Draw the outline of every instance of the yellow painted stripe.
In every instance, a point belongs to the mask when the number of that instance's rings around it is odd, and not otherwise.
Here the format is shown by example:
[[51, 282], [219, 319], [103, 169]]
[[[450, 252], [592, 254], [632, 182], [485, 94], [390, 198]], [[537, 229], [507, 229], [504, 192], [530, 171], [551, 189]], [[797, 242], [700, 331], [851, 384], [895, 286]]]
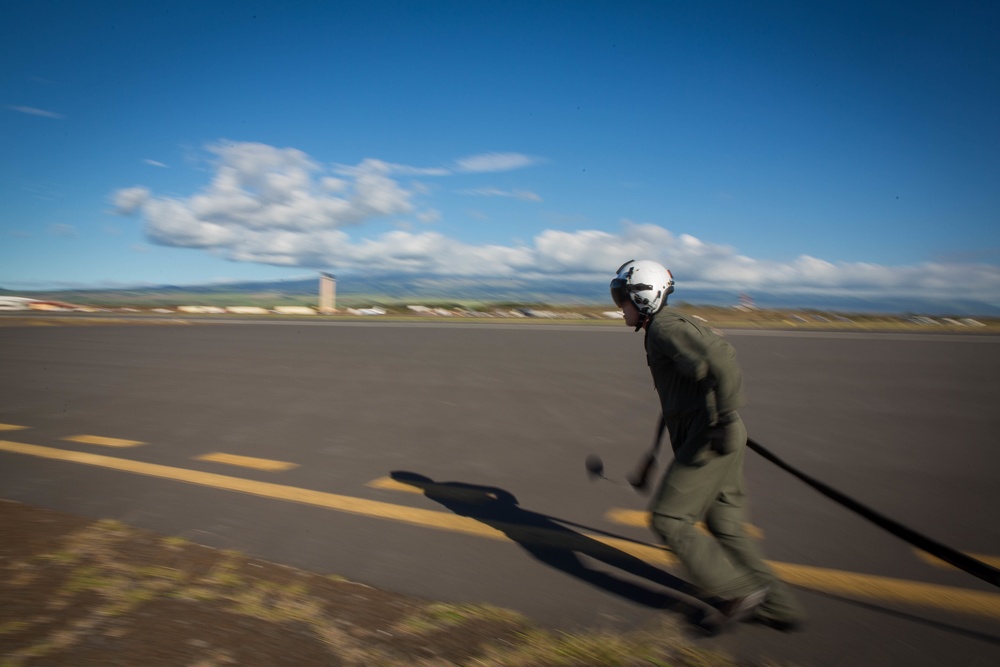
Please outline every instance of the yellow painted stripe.
[[[388, 503], [209, 473], [82, 452], [70, 451], [0, 440], [0, 450], [45, 458], [72, 462], [305, 504], [369, 517], [392, 520], [412, 525], [507, 541], [507, 531], [519, 538], [572, 549], [572, 535], [544, 529], [531, 529], [516, 525], [492, 527], [474, 519], [445, 512], [406, 507]], [[1000, 618], [1000, 594], [787, 563], [769, 563], [781, 578], [795, 585], [847, 597], [935, 607], [966, 614]], [[582, 535], [580, 548], [592, 547], [594, 540], [654, 564], [672, 567], [678, 563], [671, 554], [655, 546], [595, 535]]]
[[21, 430], [29, 428], [29, 427], [19, 425], [0, 423], [0, 431], [8, 431]]
[[977, 591], [953, 587], [829, 569], [796, 564], [769, 562], [780, 578], [787, 582], [807, 588], [852, 598], [868, 598], [877, 600], [939, 608], [960, 613], [1000, 618], [1000, 594]]
[[[424, 495], [424, 490], [416, 486], [397, 481], [389, 477], [381, 477], [366, 483], [366, 487], [403, 492], [420, 495]], [[484, 495], [497, 500], [497, 494], [492, 492], [484, 492], [478, 491], [465, 493], [460, 489], [452, 488], [448, 488], [446, 484], [439, 484], [443, 491], [447, 491], [458, 497], [465, 495], [477, 498]]]
[[648, 528], [650, 525], [650, 513], [647, 511], [634, 510], [621, 508], [613, 508], [605, 513], [605, 518], [614, 523], [633, 527]]
[[144, 445], [144, 442], [131, 440], [89, 435], [77, 435], [63, 438], [63, 440], [85, 444], [89, 444], [102, 446], [123, 448]]
[[82, 452], [71, 451], [0, 440], [0, 450], [89, 465], [249, 494], [367, 516], [389, 519], [415, 525], [454, 531], [472, 535], [505, 539], [502, 532], [473, 519], [446, 512], [406, 507], [382, 502], [217, 474]]
[[[913, 549], [917, 556], [922, 560], [937, 567], [948, 568], [955, 568], [952, 565], [920, 549]], [[1000, 569], [1000, 557], [980, 554], [968, 553], [966, 555], [982, 562], [992, 567]]]
[[[620, 508], [613, 508], [604, 515], [612, 522], [633, 527], [649, 528], [649, 512]], [[365, 485], [371, 488], [419, 494], [423, 494], [423, 490], [415, 486], [394, 480], [390, 477], [380, 477], [369, 482]], [[763, 532], [758, 528], [749, 524], [745, 524], [748, 534], [758, 539], [763, 537]], [[704, 532], [708, 531], [702, 522], [697, 525]]]
[[[58, 460], [67, 461], [249, 494], [315, 506], [333, 510], [481, 537], [503, 540], [508, 539], [503, 529], [492, 527], [474, 519], [447, 512], [406, 507], [394, 504], [252, 480], [82, 452], [71, 451], [0, 440], [0, 450]], [[593, 539], [641, 558], [660, 560], [664, 564], [673, 565], [677, 562], [670, 553], [661, 548], [613, 538], [595, 537]], [[497, 524], [503, 528], [529, 537], [538, 542], [555, 546], [565, 544], [566, 537], [563, 533], [542, 529], [526, 529], [522, 526]]]
[[287, 462], [266, 459], [215, 452], [195, 457], [197, 460], [215, 462], [269, 471], [284, 471], [297, 467], [298, 464]]
[[[596, 541], [643, 560], [664, 566], [671, 567], [678, 565], [676, 557], [666, 548], [612, 537], [584, 534], [582, 541]], [[573, 548], [568, 542], [573, 539], [572, 534], [568, 535], [563, 533], [542, 528], [532, 529], [513, 524], [503, 524], [496, 522], [497, 526], [516, 533], [521, 540], [526, 535], [530, 536], [532, 543], [557, 547]], [[381, 477], [366, 483], [367, 487], [424, 495], [423, 489], [413, 485], [400, 482], [389, 477]], [[508, 539], [502, 531], [494, 535], [481, 535], [488, 537], [496, 537], [500, 539]], [[593, 544], [581, 544], [581, 549]], [[451, 526], [442, 526], [446, 529], [453, 530]], [[495, 494], [486, 494], [496, 499]], [[455, 492], [461, 494], [460, 490]]]
[[[605, 513], [605, 518], [612, 522], [622, 525], [633, 527], [648, 528], [650, 524], [650, 512], [644, 511], [620, 508], [613, 508]], [[763, 531], [758, 527], [746, 522], [743, 526], [748, 535], [757, 539], [763, 539]], [[702, 521], [696, 525], [703, 532], [708, 532], [707, 528]]]
[[381, 477], [366, 483], [366, 486], [372, 488], [418, 494], [423, 494], [423, 490], [413, 485], [400, 482], [389, 477]]

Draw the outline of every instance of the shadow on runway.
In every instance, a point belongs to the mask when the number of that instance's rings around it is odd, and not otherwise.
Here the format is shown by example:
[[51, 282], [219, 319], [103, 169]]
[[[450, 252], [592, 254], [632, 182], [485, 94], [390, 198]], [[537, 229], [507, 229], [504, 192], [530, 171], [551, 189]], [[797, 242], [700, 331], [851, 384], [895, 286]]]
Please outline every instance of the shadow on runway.
[[[682, 615], [696, 626], [710, 609], [707, 604], [696, 599], [698, 588], [629, 554], [567, 527], [571, 526], [629, 541], [633, 540], [521, 508], [515, 496], [502, 488], [474, 485], [458, 482], [438, 482], [417, 473], [395, 470], [391, 475], [393, 480], [421, 489], [426, 497], [439, 503], [458, 515], [474, 519], [501, 531], [539, 561], [597, 587], [647, 607], [668, 610]], [[587, 566], [580, 556], [592, 558], [624, 572], [656, 584], [664, 588], [652, 588]]]
[[[420, 489], [426, 497], [439, 503], [456, 514], [477, 520], [502, 532], [539, 561], [601, 589], [646, 607], [668, 610], [681, 615], [696, 628], [710, 607], [697, 598], [701, 593], [695, 586], [640, 559], [568, 527], [574, 527], [585, 531], [642, 544], [636, 540], [521, 508], [516, 497], [505, 489], [457, 482], [438, 482], [414, 472], [394, 471], [390, 476], [396, 481]], [[814, 594], [992, 644], [1000, 643], [995, 636], [878, 605], [804, 588]], [[657, 585], [653, 588], [588, 566], [581, 556], [597, 560], [621, 572]]]
[[891, 616], [938, 630], [966, 637], [972, 639], [1000, 646], [1000, 637], [982, 632], [965, 628], [948, 623], [929, 619], [910, 613], [890, 608], [874, 603], [866, 602], [833, 594], [802, 587], [796, 587], [810, 593], [835, 601]]

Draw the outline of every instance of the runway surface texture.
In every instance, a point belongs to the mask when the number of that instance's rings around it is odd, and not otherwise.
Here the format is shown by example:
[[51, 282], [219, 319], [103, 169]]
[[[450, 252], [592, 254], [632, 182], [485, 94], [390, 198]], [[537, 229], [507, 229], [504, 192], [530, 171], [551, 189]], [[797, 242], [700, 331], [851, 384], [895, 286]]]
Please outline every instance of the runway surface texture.
[[[644, 528], [646, 499], [623, 485], [588, 480], [583, 463], [588, 453], [603, 456], [608, 476], [622, 478], [651, 441], [658, 409], [640, 337], [622, 326], [295, 323], [0, 328], [0, 497], [89, 517], [106, 518], [395, 591], [445, 601], [487, 602], [511, 608], [556, 627], [637, 627], [662, 614], [672, 614], [686, 573]], [[748, 405], [741, 411], [751, 436], [810, 475], [928, 536], [997, 566], [1000, 562], [1000, 410], [1000, 336], [772, 332], [727, 330], [744, 370]], [[806, 631], [788, 635], [750, 624], [704, 644], [746, 659], [765, 657], [808, 665], [1000, 665], [1000, 589], [940, 564], [834, 503], [755, 454], [748, 453], [749, 523], [779, 575], [795, 585], [811, 617]]]

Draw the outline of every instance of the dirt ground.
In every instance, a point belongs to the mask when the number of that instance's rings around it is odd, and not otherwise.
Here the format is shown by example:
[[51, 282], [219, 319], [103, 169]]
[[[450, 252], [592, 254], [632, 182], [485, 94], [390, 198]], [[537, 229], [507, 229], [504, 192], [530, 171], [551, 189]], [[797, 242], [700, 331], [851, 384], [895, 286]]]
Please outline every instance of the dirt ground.
[[716, 667], [736, 664], [724, 656], [693, 647], [676, 627], [667, 624], [626, 635], [592, 632], [573, 634], [550, 631], [513, 612], [489, 606], [451, 605], [389, 593], [340, 578], [302, 571], [107, 521], [94, 521], [0, 499], [0, 667], [58, 665], [82, 667], [120, 665], [207, 667], [236, 666], [420, 666], [535, 667], [621, 665]]

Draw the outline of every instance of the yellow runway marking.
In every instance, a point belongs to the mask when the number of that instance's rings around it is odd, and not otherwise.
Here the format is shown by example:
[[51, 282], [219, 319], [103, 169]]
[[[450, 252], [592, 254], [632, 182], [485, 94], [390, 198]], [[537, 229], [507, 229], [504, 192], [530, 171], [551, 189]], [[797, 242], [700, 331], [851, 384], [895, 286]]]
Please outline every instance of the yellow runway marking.
[[[937, 567], [948, 568], [955, 568], [952, 565], [920, 549], [914, 549], [914, 551], [919, 558], [927, 563]], [[970, 553], [965, 554], [992, 567], [1000, 569], [1000, 557]]]
[[613, 508], [605, 513], [605, 518], [614, 523], [631, 527], [648, 528], [650, 525], [650, 513], [646, 511], [635, 510], [619, 508]]
[[[612, 522], [619, 524], [633, 527], [648, 528], [650, 524], [650, 513], [646, 511], [635, 510], [620, 508], [613, 508], [605, 513], [605, 518]], [[748, 535], [756, 539], [763, 539], [763, 531], [758, 527], [746, 522], [743, 526]], [[708, 532], [705, 523], [701, 522], [696, 525], [703, 532]]]
[[[632, 527], [648, 528], [650, 512], [620, 508], [613, 508], [604, 515], [611, 522]], [[411, 493], [422, 494], [422, 490], [415, 486], [397, 481], [389, 477], [381, 477], [365, 484], [371, 488]], [[743, 525], [750, 536], [761, 539], [764, 533], [758, 527], [748, 524]], [[704, 532], [708, 531], [702, 522], [697, 527]]]
[[397, 481], [389, 477], [380, 477], [365, 484], [371, 488], [396, 491], [419, 494], [423, 494], [422, 490], [415, 486]]
[[145, 442], [99, 436], [85, 435], [64, 437], [63, 440], [86, 444], [89, 444], [102, 446], [123, 448], [144, 445]]
[[796, 564], [768, 562], [783, 581], [810, 589], [851, 598], [863, 598], [932, 607], [960, 613], [1000, 618], [1000, 594], [970, 590], [948, 586], [925, 583]]
[[0, 450], [51, 459], [66, 461], [238, 492], [269, 498], [293, 502], [361, 515], [389, 519], [420, 526], [450, 530], [472, 535], [504, 539], [503, 533], [476, 520], [446, 512], [404, 507], [388, 503], [229, 476], [82, 452], [71, 451], [0, 440]]
[[[550, 530], [498, 523], [496, 527], [448, 512], [406, 507], [388, 503], [270, 483], [125, 459], [0, 440], [0, 450], [48, 459], [72, 462], [303, 504], [369, 517], [392, 520], [411, 525], [500, 540], [509, 540], [508, 533], [521, 541], [538, 542], [573, 549], [576, 545], [573, 535]], [[1000, 594], [795, 564], [770, 562], [778, 575], [790, 583], [816, 590], [847, 597], [935, 607], [966, 614], [1000, 618]], [[592, 550], [596, 541], [656, 565], [672, 567], [678, 563], [669, 552], [654, 546], [588, 534], [579, 536], [579, 548]]]
[[0, 431], [8, 431], [21, 430], [29, 428], [29, 427], [18, 425], [0, 423]]
[[[420, 495], [424, 495], [424, 491], [416, 486], [397, 481], [389, 477], [380, 477], [364, 485], [372, 488], [410, 493]], [[474, 491], [468, 493], [470, 498], [477, 498], [484, 495], [495, 500], [498, 499], [496, 493], [492, 492]], [[461, 497], [465, 494], [461, 489], [452, 489], [444, 489], [457, 497]]]
[[269, 471], [283, 471], [298, 467], [298, 464], [280, 461], [215, 452], [195, 457], [197, 460], [215, 462]]

